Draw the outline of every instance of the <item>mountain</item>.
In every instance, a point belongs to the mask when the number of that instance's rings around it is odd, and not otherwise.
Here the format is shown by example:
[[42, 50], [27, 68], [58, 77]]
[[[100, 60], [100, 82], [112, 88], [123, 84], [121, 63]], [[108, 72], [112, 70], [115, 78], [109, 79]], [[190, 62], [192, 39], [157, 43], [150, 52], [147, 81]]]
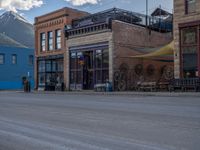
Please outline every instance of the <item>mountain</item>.
[[0, 45], [3, 46], [9, 46], [13, 47], [11, 46], [16, 47], [27, 47], [21, 44], [9, 37], [1, 33], [0, 34]]
[[0, 33], [2, 33], [8, 37], [9, 37], [15, 41], [30, 48], [34, 48], [34, 29], [33, 25], [28, 22], [28, 21], [18, 14], [12, 11], [8, 11], [4, 13], [0, 16]]

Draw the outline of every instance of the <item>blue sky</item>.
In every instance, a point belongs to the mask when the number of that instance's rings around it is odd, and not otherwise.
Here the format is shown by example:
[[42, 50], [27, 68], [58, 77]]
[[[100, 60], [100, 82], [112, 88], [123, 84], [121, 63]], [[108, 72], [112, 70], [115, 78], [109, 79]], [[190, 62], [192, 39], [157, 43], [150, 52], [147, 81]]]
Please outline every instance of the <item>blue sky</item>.
[[[39, 16], [52, 11], [65, 7], [70, 7], [88, 12], [93, 13], [107, 9], [114, 7], [122, 8], [128, 10], [141, 13], [145, 13], [146, 8], [145, 4], [146, 0], [23, 0], [25, 1], [19, 0], [0, 0], [0, 14], [1, 14], [7, 10], [11, 10], [23, 15], [26, 19], [32, 23], [34, 22], [34, 17]], [[173, 0], [148, 0], [149, 4], [149, 13], [151, 13], [154, 9], [160, 5], [164, 9], [170, 12], [172, 12], [173, 8]]]

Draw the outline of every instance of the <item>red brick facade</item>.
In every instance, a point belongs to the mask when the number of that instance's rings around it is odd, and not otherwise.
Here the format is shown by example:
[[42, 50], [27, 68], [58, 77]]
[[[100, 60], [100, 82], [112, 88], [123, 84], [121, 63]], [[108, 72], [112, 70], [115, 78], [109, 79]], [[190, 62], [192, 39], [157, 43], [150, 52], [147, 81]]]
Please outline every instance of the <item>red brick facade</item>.
[[[65, 37], [64, 33], [64, 29], [67, 25], [71, 25], [72, 19], [78, 18], [83, 16], [88, 15], [88, 13], [69, 8], [62, 8], [62, 9], [43, 15], [35, 18], [35, 64], [35, 84], [37, 89], [38, 87], [38, 67], [37, 62], [38, 64], [38, 58], [43, 57], [54, 56], [59, 55], [63, 55], [64, 59], [64, 61], [62, 62], [66, 63], [66, 54], [65, 56], [66, 50]], [[55, 45], [56, 35], [56, 30], [61, 30], [61, 48], [57, 49], [56, 49]], [[53, 49], [48, 51], [48, 32], [49, 32], [52, 31], [53, 35]], [[41, 51], [41, 33], [43, 33], [46, 35], [45, 44], [45, 51]], [[64, 76], [64, 84], [66, 80], [66, 76]], [[64, 69], [64, 75], [66, 71], [66, 70], [65, 66]]]

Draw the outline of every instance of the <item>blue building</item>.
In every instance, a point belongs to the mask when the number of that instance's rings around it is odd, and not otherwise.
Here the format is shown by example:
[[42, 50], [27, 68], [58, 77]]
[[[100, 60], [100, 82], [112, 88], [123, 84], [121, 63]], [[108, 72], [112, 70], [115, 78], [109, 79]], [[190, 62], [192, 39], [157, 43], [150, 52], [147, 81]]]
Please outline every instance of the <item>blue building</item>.
[[0, 90], [18, 90], [23, 89], [22, 79], [25, 77], [31, 82], [31, 88], [34, 88], [34, 50], [26, 47], [17, 43], [11, 39], [2, 35], [0, 35]]

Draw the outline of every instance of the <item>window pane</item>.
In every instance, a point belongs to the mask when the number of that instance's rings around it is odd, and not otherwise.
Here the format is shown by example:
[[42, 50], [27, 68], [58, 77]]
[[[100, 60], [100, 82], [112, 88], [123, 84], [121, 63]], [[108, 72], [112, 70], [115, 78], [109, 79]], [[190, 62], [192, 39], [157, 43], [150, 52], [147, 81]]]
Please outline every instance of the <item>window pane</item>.
[[57, 71], [63, 71], [64, 67], [63, 66], [63, 61], [58, 61], [57, 64]]
[[38, 85], [40, 86], [44, 86], [45, 84], [45, 74], [43, 73], [39, 73], [38, 76]]
[[70, 83], [76, 83], [76, 72], [75, 71], [71, 71], [70, 74]]
[[78, 60], [77, 58], [78, 61], [77, 64], [78, 62], [77, 66], [77, 69], [81, 69], [82, 65], [83, 65], [84, 61], [83, 53], [82, 52], [78, 52], [77, 55]]
[[49, 32], [48, 33], [48, 50], [53, 50], [53, 32], [51, 31]]
[[102, 51], [100, 50], [96, 50], [96, 68], [102, 68]]
[[51, 66], [51, 61], [46, 61], [46, 70], [47, 72], [51, 72], [52, 71]]
[[109, 74], [108, 70], [104, 70], [102, 71], [102, 75], [103, 81], [101, 82], [106, 83], [106, 80], [109, 80]]
[[33, 65], [34, 61], [33, 59], [33, 55], [29, 55], [29, 65]]
[[57, 36], [61, 36], [61, 30], [57, 30]]
[[61, 30], [59, 29], [60, 30], [56, 30], [56, 49], [61, 49]]
[[0, 54], [0, 64], [4, 64], [4, 54]]
[[76, 53], [71, 53], [70, 62], [70, 69], [76, 69]]
[[57, 43], [57, 49], [61, 49], [61, 43]]
[[192, 46], [190, 47], [183, 47], [182, 49], [182, 53], [185, 54], [196, 54], [197, 56], [197, 47], [196, 46]]
[[76, 79], [77, 83], [77, 84], [81, 84], [82, 82], [82, 72], [81, 71], [77, 71], [77, 81]]
[[183, 29], [182, 32], [182, 43], [183, 45], [192, 44], [197, 44], [197, 29], [195, 28], [190, 28], [188, 29]]
[[183, 71], [184, 77], [196, 77], [197, 67], [197, 55], [195, 54], [184, 54], [183, 57]]
[[103, 68], [108, 68], [109, 66], [109, 61], [108, 50], [104, 50], [103, 53]]
[[102, 83], [102, 71], [100, 70], [98, 70], [95, 72], [96, 76], [96, 83], [99, 84], [97, 83]]
[[56, 72], [58, 67], [57, 66], [57, 62], [56, 61], [52, 61], [52, 72]]
[[37, 68], [39, 68], [39, 72], [45, 72], [45, 61], [39, 61], [39, 65], [38, 63], [39, 67]]
[[45, 42], [46, 40], [45, 33], [41, 33], [40, 36], [40, 48], [42, 52], [45, 51]]
[[187, 13], [192, 13], [196, 11], [196, 0], [187, 0]]
[[12, 64], [17, 64], [17, 56], [18, 55], [14, 54], [12, 56]]

